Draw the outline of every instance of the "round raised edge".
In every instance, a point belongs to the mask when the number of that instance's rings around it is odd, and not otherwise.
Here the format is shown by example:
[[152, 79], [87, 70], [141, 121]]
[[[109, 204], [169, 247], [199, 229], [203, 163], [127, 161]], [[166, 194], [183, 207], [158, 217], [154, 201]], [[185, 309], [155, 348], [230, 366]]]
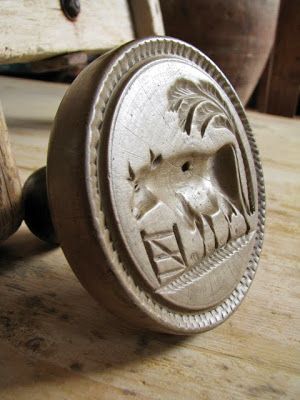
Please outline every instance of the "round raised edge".
[[[256, 271], [262, 247], [265, 219], [265, 195], [263, 175], [258, 151], [253, 134], [250, 127], [242, 106], [234, 90], [224, 75], [215, 64], [197, 49], [176, 39], [160, 37], [153, 37], [132, 42], [115, 51], [112, 55], [99, 84], [89, 122], [89, 150], [86, 154], [85, 166], [90, 178], [87, 184], [88, 198], [92, 207], [92, 213], [93, 229], [97, 232], [97, 236], [112, 269], [130, 298], [152, 320], [156, 322], [154, 329], [181, 334], [193, 333], [209, 329], [221, 323], [233, 313], [244, 297], [250, 286]], [[167, 56], [169, 55], [181, 57], [189, 60], [199, 66], [211, 76], [223, 89], [234, 106], [243, 125], [249, 142], [255, 166], [258, 191], [258, 221], [255, 239], [255, 244], [248, 265], [242, 278], [237, 286], [227, 299], [213, 309], [198, 313], [181, 313], [158, 303], [149, 294], [144, 292], [136, 283], [122, 261], [121, 255], [117, 253], [105, 220], [105, 216], [102, 209], [97, 163], [97, 158], [99, 153], [100, 133], [100, 128], [104, 118], [107, 104], [122, 75], [128, 71], [132, 66], [148, 57]]]

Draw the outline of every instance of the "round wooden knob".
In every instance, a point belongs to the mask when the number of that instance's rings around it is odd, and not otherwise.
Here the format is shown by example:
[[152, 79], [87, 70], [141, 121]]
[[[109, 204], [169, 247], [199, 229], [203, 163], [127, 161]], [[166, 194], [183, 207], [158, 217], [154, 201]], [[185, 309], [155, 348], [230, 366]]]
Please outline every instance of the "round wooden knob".
[[56, 236], [52, 221], [48, 203], [46, 179], [46, 166], [36, 171], [28, 178], [23, 187], [22, 195], [23, 199], [24, 219], [30, 230], [39, 238], [52, 244], [58, 244], [58, 240]]
[[194, 48], [178, 40], [159, 37], [131, 42], [107, 54], [90, 64], [73, 83], [61, 103], [55, 120], [48, 151], [47, 178], [49, 203], [54, 226], [62, 248], [71, 266], [82, 283], [93, 296], [115, 313], [143, 327], [179, 334], [199, 332], [215, 327], [232, 314], [246, 294], [255, 275], [263, 240], [265, 200], [262, 170], [255, 141], [243, 109], [235, 92], [220, 70], [204, 55]]

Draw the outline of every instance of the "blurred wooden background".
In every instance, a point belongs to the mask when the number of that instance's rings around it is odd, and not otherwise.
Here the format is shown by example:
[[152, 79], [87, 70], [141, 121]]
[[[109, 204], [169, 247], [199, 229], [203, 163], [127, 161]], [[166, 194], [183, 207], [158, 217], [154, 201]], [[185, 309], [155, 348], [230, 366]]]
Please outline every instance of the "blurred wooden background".
[[210, 57], [225, 73], [237, 91], [243, 103], [260, 111], [278, 115], [293, 116], [299, 113], [300, 61], [300, 0], [160, 0], [105, 0], [101, 1], [75, 0], [67, 0], [66, 3], [80, 3], [80, 11], [74, 20], [67, 19], [59, 0], [32, 1], [2, 0], [0, 10], [0, 69], [0, 73], [24, 77], [71, 82], [87, 63], [103, 52], [132, 39], [152, 35], [168, 35], [180, 38], [196, 46]]

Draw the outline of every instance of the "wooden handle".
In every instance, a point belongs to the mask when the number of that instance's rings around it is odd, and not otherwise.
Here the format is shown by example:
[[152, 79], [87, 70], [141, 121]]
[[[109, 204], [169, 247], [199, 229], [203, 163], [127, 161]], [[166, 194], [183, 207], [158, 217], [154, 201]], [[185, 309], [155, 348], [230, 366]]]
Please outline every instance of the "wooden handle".
[[21, 187], [17, 168], [12, 154], [8, 136], [8, 132], [0, 102], [0, 240], [4, 240], [17, 230], [22, 220], [21, 193]]

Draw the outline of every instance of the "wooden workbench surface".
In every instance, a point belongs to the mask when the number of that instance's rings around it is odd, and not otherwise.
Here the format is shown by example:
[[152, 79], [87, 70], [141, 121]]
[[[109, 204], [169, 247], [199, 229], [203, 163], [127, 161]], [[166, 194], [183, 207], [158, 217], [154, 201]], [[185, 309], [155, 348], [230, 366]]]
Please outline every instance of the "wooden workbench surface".
[[[82, 287], [72, 272], [59, 248], [51, 248], [34, 237], [24, 226], [12, 238], [0, 245], [0, 400], [85, 399], [197, 399], [300, 399], [300, 349], [299, 342], [300, 322], [299, 285], [300, 269], [299, 212], [300, 121], [248, 112], [249, 118], [255, 131], [263, 162], [267, 192], [267, 229], [263, 253], [258, 272], [248, 296], [236, 313], [220, 327], [200, 335], [184, 338], [139, 331], [126, 326], [99, 306]], [[54, 113], [66, 87], [62, 85], [29, 82], [1, 77], [0, 82], [0, 95], [10, 131], [12, 144], [23, 181], [34, 170], [45, 163], [48, 137]]]

